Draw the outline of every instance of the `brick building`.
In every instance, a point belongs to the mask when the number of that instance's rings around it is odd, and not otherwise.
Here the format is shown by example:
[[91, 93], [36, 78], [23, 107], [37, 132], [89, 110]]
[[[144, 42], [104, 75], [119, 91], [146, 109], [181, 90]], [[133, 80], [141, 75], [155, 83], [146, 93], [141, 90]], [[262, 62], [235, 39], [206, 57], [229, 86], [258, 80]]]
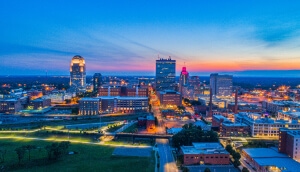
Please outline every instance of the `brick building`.
[[230, 164], [230, 157], [228, 152], [223, 148], [221, 144], [217, 142], [212, 142], [214, 143], [192, 143], [193, 146], [181, 146], [180, 152], [183, 156], [183, 164], [186, 165], [208, 164], [213, 165], [225, 165]]
[[295, 160], [299, 162], [300, 162], [300, 130], [282, 128], [280, 129], [279, 138], [279, 147], [278, 145], [279, 152], [284, 153], [291, 157]]

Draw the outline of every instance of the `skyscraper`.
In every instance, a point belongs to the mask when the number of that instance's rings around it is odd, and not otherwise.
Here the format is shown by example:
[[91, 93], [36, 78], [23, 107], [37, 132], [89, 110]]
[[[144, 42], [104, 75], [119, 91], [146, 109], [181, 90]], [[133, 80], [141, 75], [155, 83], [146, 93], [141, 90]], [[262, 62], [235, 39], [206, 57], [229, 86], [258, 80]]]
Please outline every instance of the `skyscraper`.
[[232, 93], [232, 75], [218, 75], [218, 73], [214, 73], [210, 75], [210, 86], [212, 90], [212, 94], [215, 96], [230, 96]]
[[175, 90], [175, 83], [176, 65], [176, 60], [172, 60], [170, 56], [168, 59], [165, 59], [161, 58], [157, 60], [156, 61], [156, 89], [157, 91], [170, 90]]
[[190, 74], [186, 71], [186, 67], [182, 67], [182, 70], [180, 74], [179, 85], [179, 89], [181, 94], [182, 94], [183, 88], [183, 87], [188, 85], [189, 75]]
[[93, 89], [94, 91], [98, 91], [98, 89], [102, 84], [102, 77], [101, 73], [95, 73], [93, 76]]
[[78, 91], [78, 90], [81, 91], [85, 90], [86, 82], [86, 73], [85, 62], [84, 58], [78, 55], [76, 55], [72, 58], [70, 66], [70, 86]]

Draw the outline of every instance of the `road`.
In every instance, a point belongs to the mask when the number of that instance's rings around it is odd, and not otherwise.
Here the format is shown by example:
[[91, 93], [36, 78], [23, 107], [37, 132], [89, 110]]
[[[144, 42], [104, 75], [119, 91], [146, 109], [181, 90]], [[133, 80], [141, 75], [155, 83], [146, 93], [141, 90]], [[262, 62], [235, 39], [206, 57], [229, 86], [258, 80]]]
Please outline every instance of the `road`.
[[157, 146], [160, 157], [160, 165], [159, 172], [177, 172], [178, 170], [172, 154], [172, 152], [170, 148], [168, 139], [156, 139]]
[[[158, 151], [160, 158], [159, 157], [160, 163], [160, 167], [158, 172], [177, 172], [178, 170], [176, 163], [173, 157], [171, 149], [169, 143], [168, 139], [156, 139], [156, 143], [157, 145]], [[158, 120], [158, 124], [157, 131], [158, 134], [165, 134], [165, 129], [162, 118], [161, 119], [161, 114], [158, 108], [159, 107], [153, 107], [154, 116], [156, 116]]]

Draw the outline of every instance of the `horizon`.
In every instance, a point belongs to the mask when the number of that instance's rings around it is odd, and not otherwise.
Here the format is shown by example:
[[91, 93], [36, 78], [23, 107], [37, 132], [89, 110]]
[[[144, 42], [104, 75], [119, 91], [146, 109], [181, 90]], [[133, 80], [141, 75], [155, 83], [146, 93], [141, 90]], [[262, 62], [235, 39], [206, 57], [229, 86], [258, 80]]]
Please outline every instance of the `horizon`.
[[[192, 74], [226, 73], [247, 76], [261, 76], [300, 77], [297, 72], [300, 68], [300, 26], [298, 20], [300, 16], [297, 7], [298, 1], [293, 1], [292, 5], [282, 2], [273, 2], [271, 7], [267, 1], [239, 2], [221, 2], [217, 1], [205, 2], [192, 1], [188, 3], [170, 3], [174, 1], [150, 1], [140, 1], [130, 4], [123, 2], [114, 3], [114, 1], [107, 2], [97, 1], [87, 2], [77, 1], [67, 2], [30, 0], [25, 2], [13, 1], [0, 2], [0, 15], [3, 16], [0, 25], [2, 29], [0, 44], [0, 75], [16, 75], [20, 74], [39, 75], [46, 72], [50, 75], [68, 74], [71, 60], [74, 55], [78, 54], [85, 58], [87, 73], [91, 74], [97, 72], [113, 75], [120, 73], [150, 75], [155, 72], [155, 61], [158, 57], [163, 58], [172, 57], [176, 62], [177, 75], [183, 66], [187, 66], [187, 71]], [[283, 73], [277, 72], [273, 73], [267, 71], [286, 71]]]
[[[189, 73], [190, 76], [209, 77], [210, 77], [210, 74], [215, 73], [217, 73], [223, 75], [231, 75], [234, 77], [249, 77], [254, 78], [252, 77], [263, 78], [300, 78], [300, 70], [248, 70], [246, 71], [223, 72], [213, 72], [209, 73], [207, 72]], [[122, 72], [110, 72], [106, 73], [96, 72], [95, 73], [101, 73], [102, 76], [118, 76], [123, 77], [121, 76], [127, 77], [131, 77], [129, 76], [136, 77], [155, 77], [155, 72], [144, 72], [144, 74], [137, 74], [142, 72], [128, 72], [130, 73]], [[45, 72], [44, 74], [16, 74], [18, 75], [10, 74], [6, 75], [1, 74], [0, 77], [6, 77], [23, 76], [48, 77], [46, 76], [52, 77], [59, 76], [70, 77], [70, 74], [50, 74]], [[87, 73], [86, 77], [87, 76], [91, 77], [95, 74], [94, 73]], [[176, 71], [176, 77], [179, 77], [180, 73], [181, 72]], [[282, 75], [277, 75], [280, 73]]]

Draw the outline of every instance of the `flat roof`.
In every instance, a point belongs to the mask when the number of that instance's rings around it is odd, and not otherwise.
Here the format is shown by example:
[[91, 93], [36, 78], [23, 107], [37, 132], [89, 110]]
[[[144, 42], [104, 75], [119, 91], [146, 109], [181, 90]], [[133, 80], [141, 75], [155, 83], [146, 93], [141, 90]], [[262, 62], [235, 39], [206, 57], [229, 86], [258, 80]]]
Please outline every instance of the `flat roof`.
[[247, 148], [242, 150], [247, 153], [247, 154], [253, 158], [270, 158], [275, 157], [273, 158], [277, 157], [286, 158], [288, 157], [286, 154], [280, 153], [277, 151], [273, 149], [269, 148]]
[[273, 166], [277, 167], [283, 171], [281, 172], [294, 172], [299, 171], [300, 167], [300, 163], [299, 163], [291, 158], [285, 154], [280, 153], [274, 148], [249, 148], [247, 149], [243, 149], [243, 151], [244, 151], [253, 158], [255, 162], [256, 162], [261, 166]]
[[269, 157], [271, 158], [254, 158], [255, 161], [261, 166], [275, 166], [279, 168], [283, 172], [296, 172], [300, 170], [300, 163], [299, 163], [291, 158], [290, 157], [280, 158], [275, 158]]
[[222, 123], [223, 126], [231, 126], [242, 127], [246, 127], [249, 126], [243, 123]]

